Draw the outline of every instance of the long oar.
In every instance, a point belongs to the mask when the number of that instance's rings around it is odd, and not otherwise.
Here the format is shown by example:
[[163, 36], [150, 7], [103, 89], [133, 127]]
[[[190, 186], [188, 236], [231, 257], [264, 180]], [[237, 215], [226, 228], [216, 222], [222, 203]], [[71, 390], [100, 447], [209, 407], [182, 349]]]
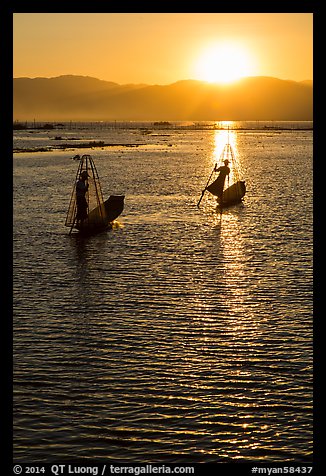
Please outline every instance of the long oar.
[[211, 173], [204, 189], [202, 192], [201, 196], [197, 204], [197, 206], [198, 208], [200, 204], [206, 190], [208, 185], [215, 170], [216, 166], [216, 163]]
[[69, 236], [72, 232], [73, 228], [75, 224], [76, 219], [76, 215], [73, 220], [73, 222], [70, 229], [69, 234]]

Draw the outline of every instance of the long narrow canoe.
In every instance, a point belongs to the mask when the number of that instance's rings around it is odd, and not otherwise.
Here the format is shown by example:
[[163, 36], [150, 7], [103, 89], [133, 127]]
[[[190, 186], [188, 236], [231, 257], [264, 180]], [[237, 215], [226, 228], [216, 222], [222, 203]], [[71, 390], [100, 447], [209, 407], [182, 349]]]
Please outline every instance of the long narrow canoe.
[[225, 207], [236, 204], [236, 203], [240, 203], [246, 192], [246, 188], [245, 181], [238, 181], [223, 191], [222, 202], [219, 203], [219, 206]]
[[98, 206], [91, 211], [89, 213], [86, 219], [81, 226], [75, 226], [81, 233], [90, 234], [96, 233], [104, 230], [111, 226], [113, 221], [122, 213], [124, 206], [124, 195], [111, 195], [108, 199]]

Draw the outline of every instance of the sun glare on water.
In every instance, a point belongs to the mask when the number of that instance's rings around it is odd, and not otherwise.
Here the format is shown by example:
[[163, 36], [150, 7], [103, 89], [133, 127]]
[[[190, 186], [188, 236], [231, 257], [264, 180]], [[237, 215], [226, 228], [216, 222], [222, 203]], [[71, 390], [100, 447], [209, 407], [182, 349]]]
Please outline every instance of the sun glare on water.
[[244, 77], [253, 75], [253, 62], [249, 53], [242, 45], [230, 43], [223, 43], [206, 49], [199, 59], [196, 65], [196, 77], [201, 80], [214, 83], [229, 83], [235, 81]]

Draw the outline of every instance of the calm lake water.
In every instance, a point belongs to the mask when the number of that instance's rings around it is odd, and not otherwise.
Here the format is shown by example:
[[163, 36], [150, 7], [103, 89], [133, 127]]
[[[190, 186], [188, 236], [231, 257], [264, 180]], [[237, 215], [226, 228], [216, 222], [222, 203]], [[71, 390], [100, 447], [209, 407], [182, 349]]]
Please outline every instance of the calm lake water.
[[[70, 462], [77, 459], [114, 461], [123, 463], [260, 462], [312, 462], [312, 147], [312, 130], [261, 130], [229, 131], [246, 179], [247, 191], [244, 202], [219, 214], [214, 197], [205, 194], [199, 210], [196, 205], [226, 139], [225, 130], [107, 130], [59, 131], [65, 141], [69, 134], [81, 140], [103, 140], [121, 145], [113, 147], [14, 153], [14, 462]], [[96, 164], [105, 198], [111, 194], [125, 194], [125, 209], [111, 230], [86, 239], [72, 232], [64, 224], [78, 163], [70, 158], [77, 153], [90, 153]], [[14, 137], [17, 148], [53, 143], [57, 131], [28, 133], [20, 130]]]

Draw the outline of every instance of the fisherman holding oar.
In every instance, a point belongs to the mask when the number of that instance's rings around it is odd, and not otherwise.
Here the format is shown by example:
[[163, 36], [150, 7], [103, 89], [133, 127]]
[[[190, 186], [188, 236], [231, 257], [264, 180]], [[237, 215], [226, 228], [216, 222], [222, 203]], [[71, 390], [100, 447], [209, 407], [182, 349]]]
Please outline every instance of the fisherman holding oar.
[[[222, 202], [224, 185], [226, 177], [230, 174], [230, 169], [228, 166], [229, 162], [228, 158], [223, 161], [224, 165], [217, 168], [217, 163], [215, 166], [210, 176], [204, 189], [197, 205], [198, 207], [201, 201], [206, 190], [210, 191], [214, 195], [218, 197], [219, 204], [223, 203]], [[212, 184], [208, 186], [208, 184], [214, 172], [219, 172], [219, 176]]]
[[213, 192], [218, 198], [219, 204], [223, 203], [222, 202], [224, 185], [226, 177], [230, 174], [230, 169], [228, 166], [229, 162], [228, 158], [223, 161], [224, 165], [217, 168], [217, 163], [215, 166], [214, 172], [220, 172], [218, 178], [208, 187], [207, 188], [211, 193]]

